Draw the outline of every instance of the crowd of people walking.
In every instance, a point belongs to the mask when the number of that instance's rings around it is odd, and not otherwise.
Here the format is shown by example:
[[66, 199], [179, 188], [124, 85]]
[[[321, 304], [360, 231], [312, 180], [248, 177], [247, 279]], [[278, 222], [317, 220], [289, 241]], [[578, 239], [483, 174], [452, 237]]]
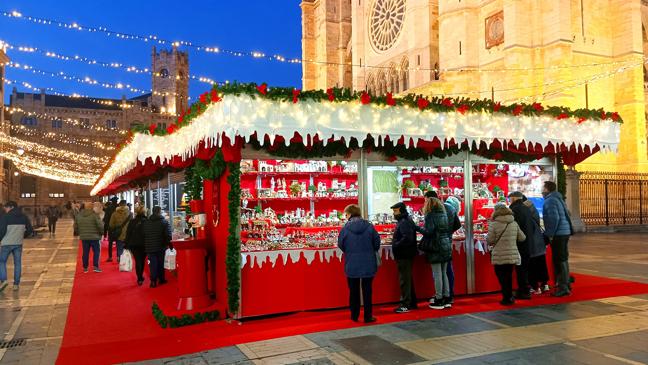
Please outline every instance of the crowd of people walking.
[[[516, 300], [531, 300], [533, 294], [541, 294], [550, 291], [546, 255], [547, 245], [551, 246], [555, 286], [552, 295], [559, 297], [570, 295], [573, 279], [569, 274], [568, 251], [569, 237], [574, 233], [571, 221], [563, 198], [554, 182], [545, 181], [542, 193], [544, 198], [542, 220], [538, 211], [530, 200], [518, 191], [509, 194], [509, 205], [503, 202], [497, 203], [488, 224], [487, 241], [494, 270], [501, 288], [501, 304], [506, 306], [513, 305]], [[396, 224], [391, 243], [392, 252], [397, 264], [401, 297], [396, 313], [406, 313], [418, 307], [415, 285], [415, 280], [433, 280], [435, 293], [428, 303], [429, 308], [440, 310], [452, 308], [454, 301], [454, 273], [452, 265], [452, 236], [461, 226], [459, 215], [461, 208], [459, 199], [450, 196], [443, 203], [434, 191], [426, 192], [423, 209], [424, 221], [422, 226], [417, 225], [410, 216], [407, 205], [401, 201], [391, 206]], [[348, 221], [341, 230], [338, 239], [338, 246], [344, 253], [344, 266], [350, 293], [349, 302], [352, 321], [358, 321], [360, 314], [360, 298], [362, 293], [365, 323], [374, 322], [372, 307], [372, 283], [380, 264], [380, 238], [374, 226], [363, 218], [360, 207], [352, 204], [346, 207], [344, 212]], [[432, 278], [415, 278], [413, 274], [413, 263], [420, 250], [431, 266]], [[514, 271], [517, 287], [514, 292]], [[417, 240], [417, 233], [421, 234], [421, 239]]]

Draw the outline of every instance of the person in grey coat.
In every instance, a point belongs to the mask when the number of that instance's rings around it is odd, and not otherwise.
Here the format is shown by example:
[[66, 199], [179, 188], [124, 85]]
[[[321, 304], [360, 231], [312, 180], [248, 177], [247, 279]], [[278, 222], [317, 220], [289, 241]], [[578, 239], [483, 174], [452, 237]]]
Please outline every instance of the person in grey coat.
[[341, 230], [338, 239], [338, 247], [344, 254], [344, 267], [350, 293], [349, 301], [352, 320], [357, 322], [360, 314], [360, 287], [362, 287], [364, 310], [364, 320], [366, 324], [377, 321], [372, 314], [372, 281], [377, 271], [378, 263], [376, 254], [380, 247], [380, 236], [373, 225], [361, 217], [361, 211], [359, 206], [353, 204], [346, 207], [344, 211], [348, 221]]
[[6, 265], [9, 255], [13, 255], [14, 265], [14, 283], [13, 290], [19, 290], [19, 286], [21, 278], [21, 260], [24, 237], [31, 235], [33, 229], [29, 219], [19, 208], [16, 202], [10, 201], [4, 205], [5, 214], [0, 219], [0, 291], [4, 290], [7, 285], [7, 274]]
[[526, 237], [514, 219], [512, 211], [503, 203], [497, 203], [492, 218], [488, 223], [488, 229], [487, 240], [491, 253], [491, 261], [494, 266], [495, 271], [502, 290], [502, 300], [499, 304], [506, 305], [510, 305], [514, 304], [513, 290], [512, 283], [513, 268], [521, 263], [521, 258], [518, 249], [517, 242], [525, 241]]
[[545, 181], [543, 187], [543, 195], [545, 199], [543, 206], [543, 216], [545, 231], [545, 235], [550, 243], [552, 251], [552, 261], [556, 285], [556, 290], [552, 295], [559, 297], [566, 296], [571, 294], [568, 256], [569, 258], [568, 246], [569, 238], [573, 233], [573, 227], [562, 195], [557, 190], [557, 185], [551, 181]]

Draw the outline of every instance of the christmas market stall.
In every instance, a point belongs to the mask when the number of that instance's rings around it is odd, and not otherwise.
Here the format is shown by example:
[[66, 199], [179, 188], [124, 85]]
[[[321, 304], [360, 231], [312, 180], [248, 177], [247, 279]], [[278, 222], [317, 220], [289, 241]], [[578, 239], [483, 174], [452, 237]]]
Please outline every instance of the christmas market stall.
[[[104, 196], [138, 189], [150, 190], [151, 182], [166, 181], [169, 172], [184, 171], [183, 199], [193, 226], [189, 231], [177, 226], [174, 245], [178, 250], [179, 310], [190, 312], [213, 307], [221, 314], [240, 318], [306, 310], [345, 307], [348, 298], [341, 251], [336, 247], [338, 230], [344, 224], [343, 209], [349, 204], [360, 204], [365, 217], [375, 224], [382, 238], [381, 264], [374, 282], [374, 303], [387, 303], [399, 300], [398, 274], [389, 243], [394, 227], [389, 207], [400, 200], [407, 204], [415, 221], [420, 221], [425, 191], [435, 191], [441, 198], [458, 200], [463, 227], [453, 235], [453, 259], [456, 295], [491, 292], [499, 289], [489, 258], [485, 237], [495, 202], [504, 201], [510, 191], [521, 191], [540, 208], [542, 204], [541, 187], [546, 179], [560, 182], [564, 166], [572, 166], [599, 151], [617, 151], [621, 119], [618, 114], [606, 111], [544, 106], [538, 103], [505, 105], [488, 100], [457, 99], [409, 95], [397, 98], [389, 94], [381, 96], [335, 88], [321, 92], [236, 83], [219, 86], [204, 94], [167, 129], [154, 125], [134, 129], [97, 181], [92, 194]], [[415, 260], [415, 286], [418, 298], [429, 298], [433, 292], [432, 273], [422, 256]], [[180, 257], [184, 248], [194, 259]]]

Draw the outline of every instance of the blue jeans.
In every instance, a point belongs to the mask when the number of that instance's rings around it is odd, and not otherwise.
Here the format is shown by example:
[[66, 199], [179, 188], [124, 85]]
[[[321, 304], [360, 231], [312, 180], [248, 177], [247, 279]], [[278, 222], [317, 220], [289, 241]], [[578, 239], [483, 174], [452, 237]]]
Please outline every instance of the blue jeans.
[[88, 268], [89, 254], [90, 249], [92, 248], [93, 254], [93, 265], [95, 268], [99, 268], [100, 248], [100, 240], [82, 240], [82, 262], [84, 270]]
[[160, 251], [153, 253], [149, 253], [148, 256], [150, 263], [149, 267], [150, 273], [150, 278], [151, 282], [157, 283], [165, 281], [164, 262], [165, 255], [165, 251]]
[[19, 285], [21, 276], [21, 267], [22, 245], [5, 245], [0, 247], [0, 281], [7, 281], [7, 273], [6, 264], [10, 253], [13, 255], [14, 265], [14, 285]]
[[450, 297], [453, 298], [454, 296], [454, 273], [453, 268], [452, 261], [449, 261], [447, 267], [447, 274], [449, 285]]

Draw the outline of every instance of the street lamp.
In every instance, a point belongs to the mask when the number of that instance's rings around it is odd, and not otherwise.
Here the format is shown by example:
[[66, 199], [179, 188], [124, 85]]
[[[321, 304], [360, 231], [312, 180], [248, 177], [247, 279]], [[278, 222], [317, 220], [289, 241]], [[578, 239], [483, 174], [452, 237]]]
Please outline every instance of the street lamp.
[[19, 172], [17, 171], [15, 171], [14, 174], [14, 176], [17, 176], [15, 177], [19, 176]]
[[20, 156], [24, 155], [25, 151], [23, 148], [19, 147], [17, 150], [18, 155]]

